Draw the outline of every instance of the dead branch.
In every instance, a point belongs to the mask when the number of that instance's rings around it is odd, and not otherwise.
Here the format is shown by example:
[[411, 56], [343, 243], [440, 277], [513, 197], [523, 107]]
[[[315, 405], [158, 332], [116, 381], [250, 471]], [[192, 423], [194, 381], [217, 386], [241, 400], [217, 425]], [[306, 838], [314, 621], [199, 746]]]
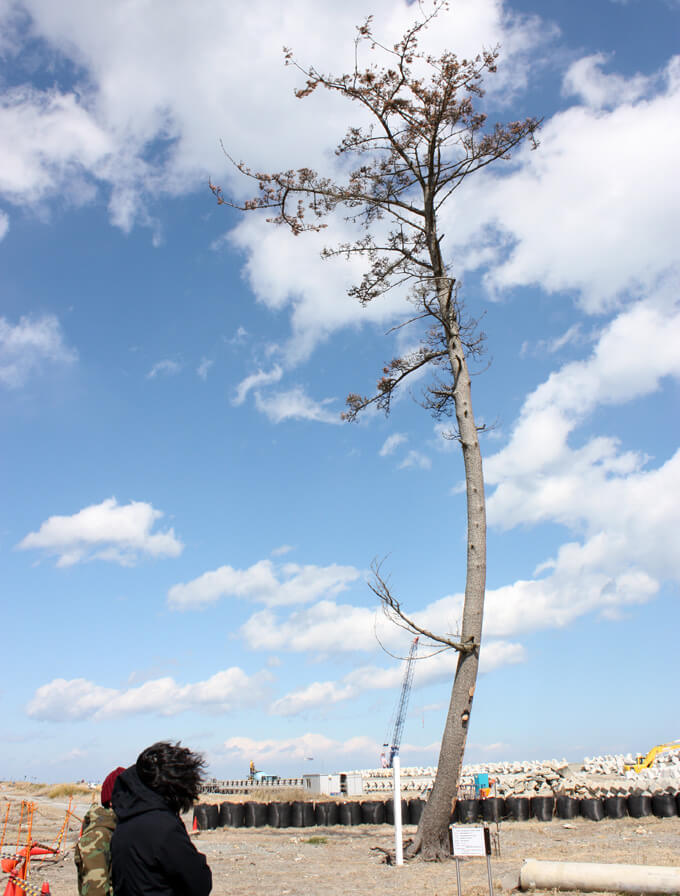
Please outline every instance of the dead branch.
[[403, 628], [411, 634], [425, 637], [432, 642], [444, 645], [445, 649], [453, 649], [461, 654], [473, 653], [479, 646], [473, 639], [469, 639], [464, 642], [460, 641], [454, 641], [442, 635], [438, 635], [419, 625], [404, 613], [399, 602], [393, 595], [387, 583], [380, 573], [381, 563], [373, 561], [371, 568], [373, 579], [368, 582], [369, 587], [379, 599], [388, 618], [398, 626]]

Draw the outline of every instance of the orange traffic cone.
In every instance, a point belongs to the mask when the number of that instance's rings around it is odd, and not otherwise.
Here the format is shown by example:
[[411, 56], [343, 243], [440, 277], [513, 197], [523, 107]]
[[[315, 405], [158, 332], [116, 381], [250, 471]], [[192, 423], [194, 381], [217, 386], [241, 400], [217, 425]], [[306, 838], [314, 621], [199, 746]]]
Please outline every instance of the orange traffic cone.
[[14, 881], [11, 877], [7, 883], [4, 893], [4, 896], [16, 896], [16, 889]]
[[199, 830], [197, 818], [195, 815], [193, 819], [192, 832], [198, 831]]
[[50, 896], [50, 892], [49, 883], [46, 881], [44, 881], [41, 888], [41, 892], [42, 896]]

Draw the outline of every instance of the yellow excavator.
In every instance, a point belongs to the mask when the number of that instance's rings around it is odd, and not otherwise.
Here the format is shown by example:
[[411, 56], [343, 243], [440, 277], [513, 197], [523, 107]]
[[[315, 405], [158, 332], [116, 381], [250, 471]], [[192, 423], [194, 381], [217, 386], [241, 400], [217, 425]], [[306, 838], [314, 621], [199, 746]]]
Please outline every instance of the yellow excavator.
[[680, 750], [680, 741], [677, 741], [669, 743], [654, 746], [645, 756], [638, 754], [634, 764], [629, 764], [623, 766], [626, 771], [633, 770], [638, 773], [644, 769], [651, 767], [659, 755], [674, 750]]

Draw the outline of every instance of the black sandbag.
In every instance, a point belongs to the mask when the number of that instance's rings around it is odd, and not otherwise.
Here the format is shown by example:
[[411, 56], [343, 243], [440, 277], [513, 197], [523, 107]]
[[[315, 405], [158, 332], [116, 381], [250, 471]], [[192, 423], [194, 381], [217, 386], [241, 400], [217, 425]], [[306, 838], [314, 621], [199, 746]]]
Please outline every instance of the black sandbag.
[[675, 796], [676, 804], [676, 808], [679, 816], [680, 814], [680, 793], [677, 793]]
[[655, 816], [661, 818], [674, 817], [678, 814], [674, 795], [669, 793], [656, 793], [652, 795], [652, 811]]
[[317, 826], [332, 826], [338, 824], [338, 804], [333, 801], [323, 801], [315, 803], [315, 818]]
[[449, 824], [454, 824], [458, 823], [459, 819], [459, 813], [458, 802], [457, 800], [450, 815]]
[[627, 801], [625, 796], [611, 796], [605, 798], [604, 803], [605, 814], [607, 818], [618, 819], [626, 817], [627, 813]]
[[531, 797], [530, 802], [531, 815], [537, 820], [546, 822], [552, 819], [554, 808], [554, 796], [539, 796]]
[[581, 816], [587, 819], [595, 821], [599, 821], [603, 819], [605, 814], [603, 801], [601, 799], [593, 798], [585, 798], [580, 801], [580, 808]]
[[291, 806], [291, 817], [290, 821], [292, 827], [313, 827], [316, 823], [314, 804], [308, 801], [294, 801]]
[[419, 824], [422, 813], [426, 803], [422, 798], [414, 798], [409, 801], [409, 822], [412, 824]]
[[505, 801], [506, 817], [510, 818], [517, 821], [525, 821], [529, 820], [530, 814], [530, 799], [522, 797], [506, 797]]
[[[213, 814], [210, 810], [214, 807], [208, 804], [199, 804], [194, 807], [193, 819], [194, 818], [200, 831], [216, 827], [217, 825], [217, 821], [212, 825]], [[217, 820], [219, 820], [219, 816], [217, 812]], [[216, 805], [214, 808], [217, 809]]]
[[215, 804], [203, 804], [196, 807], [198, 809], [202, 809], [201, 813], [197, 816], [199, 829], [213, 829], [217, 828], [219, 821], [219, 807]]
[[385, 804], [381, 801], [363, 801], [361, 804], [362, 824], [383, 824], [385, 820]]
[[505, 810], [505, 800], [501, 797], [488, 797], [482, 801], [482, 817], [485, 822], [500, 822], [504, 816]]
[[214, 829], [218, 827], [219, 823], [219, 806], [216, 804], [212, 804], [208, 806], [208, 825], [209, 829]]
[[245, 826], [245, 811], [243, 803], [233, 803], [231, 807], [231, 826], [236, 828]]
[[474, 823], [478, 821], [481, 813], [481, 800], [477, 799], [463, 799], [457, 801], [457, 807], [458, 821], [461, 823]]
[[627, 799], [628, 812], [631, 817], [638, 818], [647, 816], [652, 813], [652, 803], [651, 796], [644, 794], [630, 794]]
[[268, 804], [251, 801], [244, 803], [245, 823], [245, 827], [262, 827], [267, 825], [268, 815]]
[[[392, 825], [394, 824], [394, 800], [389, 800], [385, 802], [385, 823]], [[408, 823], [408, 804], [407, 800], [403, 799], [401, 801], [401, 816], [402, 824]]]
[[291, 806], [290, 802], [273, 802], [269, 804], [268, 813], [268, 822], [269, 826], [277, 828], [286, 828], [291, 826]]
[[579, 816], [580, 810], [579, 800], [573, 797], [566, 795], [561, 795], [556, 798], [555, 808], [557, 817], [561, 819], [572, 819]]
[[227, 827], [232, 826], [232, 803], [227, 801], [220, 804], [219, 813], [219, 818], [218, 823], [220, 827], [228, 826]]
[[361, 807], [358, 802], [346, 802], [338, 805], [338, 824], [350, 826], [361, 824], [362, 818]]

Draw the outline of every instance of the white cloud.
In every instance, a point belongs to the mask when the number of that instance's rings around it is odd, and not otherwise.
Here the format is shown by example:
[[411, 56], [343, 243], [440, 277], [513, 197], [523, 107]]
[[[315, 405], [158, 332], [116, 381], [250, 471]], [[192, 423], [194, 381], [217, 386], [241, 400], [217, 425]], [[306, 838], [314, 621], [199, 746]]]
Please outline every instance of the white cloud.
[[408, 435], [401, 433], [394, 433], [387, 438], [380, 449], [379, 454], [382, 457], [393, 454], [396, 449], [399, 445], [405, 443], [408, 439]]
[[328, 706], [357, 695], [355, 690], [332, 681], [315, 682], [297, 691], [291, 693], [275, 701], [271, 710], [274, 714], [286, 716], [296, 715], [308, 709], [320, 706]]
[[97, 686], [83, 678], [70, 680], [56, 679], [38, 689], [26, 708], [28, 717], [56, 721], [68, 721], [89, 718], [118, 693], [115, 689]]
[[285, 619], [278, 618], [271, 610], [262, 610], [252, 615], [240, 629], [240, 634], [252, 649], [274, 650], [307, 651], [321, 654], [338, 652], [372, 650], [376, 647], [374, 626], [377, 611], [347, 604], [339, 605], [329, 600], [321, 600], [307, 608], [293, 612]]
[[49, 760], [49, 765], [57, 765], [63, 763], [70, 762], [75, 760], [80, 761], [86, 759], [88, 756], [88, 752], [78, 747], [75, 747], [70, 750]]
[[[0, 131], [0, 189], [10, 200], [26, 206], [50, 196], [81, 201], [93, 200], [98, 191], [107, 191], [112, 222], [127, 231], [137, 222], [152, 228], [157, 243], [157, 227], [145, 207], [148, 200], [196, 189], [210, 176], [241, 198], [252, 188], [226, 160], [219, 144], [222, 138], [231, 154], [262, 170], [308, 165], [333, 174], [338, 167], [330, 151], [343, 135], [347, 124], [357, 120], [357, 109], [327, 94], [298, 102], [292, 92], [304, 79], [292, 68], [283, 67], [282, 45], [292, 46], [303, 63], [320, 64], [339, 73], [352, 68], [355, 27], [367, 14], [363, 0], [322, 6], [309, 0], [278, 6], [267, 0], [206, 0], [198, 6], [182, 0], [167, 5], [158, 0], [120, 10], [114, 6], [88, 9], [78, 0], [22, 0], [38, 52], [70, 59], [80, 75], [77, 83], [42, 91], [20, 85], [5, 94]], [[247, 253], [246, 270], [258, 299], [271, 307], [291, 309], [291, 335], [285, 349], [288, 363], [299, 361], [338, 327], [391, 319], [400, 303], [398, 296], [362, 309], [343, 292], [360, 269], [347, 262], [323, 263], [316, 256], [321, 245], [348, 232], [341, 220], [325, 235], [297, 240], [265, 223], [260, 216], [247, 216], [232, 237]], [[510, 13], [499, 0], [459, 0], [454, 11], [443, 11], [425, 39], [431, 51], [454, 50], [467, 58], [498, 43], [505, 47], [499, 73], [489, 86], [497, 99], [525, 83], [529, 67], [538, 65], [535, 49], [546, 37], [539, 20]], [[372, 8], [378, 31], [390, 46], [417, 17], [417, 8], [391, 0], [377, 0]], [[8, 46], [20, 45], [23, 34], [4, 20]], [[371, 62], [371, 50], [364, 48], [361, 62]]]
[[560, 335], [551, 339], [543, 339], [539, 340], [533, 345], [527, 341], [523, 342], [520, 351], [520, 357], [525, 357], [528, 355], [533, 355], [554, 354], [560, 352], [565, 346], [574, 345], [581, 345], [585, 346], [592, 341], [594, 337], [583, 335], [581, 323], [575, 323]]
[[528, 396], [506, 446], [485, 461], [486, 480], [496, 488], [487, 497], [489, 523], [507, 529], [521, 524], [560, 523], [583, 540], [567, 542], [534, 572], [535, 579], [518, 582], [487, 593], [485, 632], [500, 635], [537, 628], [567, 625], [580, 615], [595, 611], [614, 618], [627, 606], [651, 600], [664, 580], [680, 581], [680, 562], [673, 537], [680, 527], [680, 509], [675, 498], [680, 488], [680, 450], [653, 469], [648, 458], [638, 452], [622, 450], [617, 438], [594, 436], [575, 448], [568, 443], [573, 432], [598, 406], [624, 403], [654, 393], [666, 377], [680, 378], [680, 305], [670, 302], [676, 291], [670, 285], [622, 312], [604, 328], [589, 358], [564, 365]]
[[165, 376], [170, 376], [179, 373], [181, 369], [181, 364], [172, 360], [166, 359], [155, 363], [147, 374], [147, 379], [153, 379], [160, 375]]
[[7, 233], [9, 229], [9, 219], [8, 215], [4, 212], [0, 210], [0, 241], [4, 238]]
[[455, 429], [451, 422], [436, 422], [433, 427], [435, 437], [432, 444], [435, 449], [441, 452], [449, 453], [457, 447], [457, 443], [454, 437]]
[[197, 374], [202, 380], [206, 381], [210, 368], [214, 365], [214, 360], [202, 358], [201, 362], [196, 370]]
[[25, 710], [30, 718], [51, 721], [71, 721], [87, 719], [103, 719], [136, 715], [141, 713], [168, 716], [188, 711], [200, 711], [214, 713], [226, 713], [243, 706], [247, 701], [263, 699], [265, 686], [271, 673], [263, 672], [250, 676], [237, 666], [216, 673], [208, 679], [191, 684], [181, 685], [169, 677], [148, 681], [137, 687], [121, 690], [101, 687], [85, 679], [56, 679], [38, 688]]
[[142, 554], [153, 557], [178, 556], [183, 548], [183, 543], [176, 537], [173, 528], [160, 532], [152, 532], [153, 526], [164, 514], [147, 503], [133, 501], [126, 505], [119, 505], [115, 498], [110, 498], [97, 505], [91, 505], [70, 516], [53, 516], [43, 523], [38, 531], [30, 533], [24, 537], [17, 547], [21, 549], [36, 549], [58, 557], [57, 566], [67, 566], [89, 559], [97, 558], [125, 564], [134, 563]]
[[[328, 706], [349, 699], [353, 699], [370, 690], [399, 690], [403, 679], [403, 665], [396, 664], [389, 668], [366, 666], [354, 669], [339, 681], [314, 682], [302, 688], [285, 695], [273, 702], [271, 710], [274, 714], [289, 716], [297, 715], [313, 708]], [[458, 657], [452, 650], [429, 657], [423, 656], [416, 661], [413, 684], [416, 689], [430, 684], [453, 681]], [[506, 665], [524, 662], [527, 656], [521, 644], [498, 641], [489, 641], [483, 645], [480, 661], [480, 674]]]
[[352, 754], [362, 754], [378, 756], [379, 746], [374, 740], [362, 736], [352, 737], [345, 741], [337, 741], [317, 733], [307, 733], [298, 737], [278, 740], [274, 739], [258, 740], [240, 736], [229, 738], [224, 744], [225, 751], [248, 761], [252, 759], [263, 764], [277, 760], [303, 760], [312, 758], [319, 759], [323, 758], [325, 764], [331, 761], [333, 756], [345, 757]]
[[563, 80], [563, 93], [567, 96], [574, 95], [581, 98], [585, 104], [596, 109], [634, 103], [646, 96], [655, 85], [657, 79], [638, 74], [628, 79], [615, 73], [606, 75], [602, 70], [607, 61], [607, 57], [600, 53], [579, 59], [573, 63], [568, 70]]
[[37, 372], [47, 363], [71, 364], [75, 362], [78, 356], [76, 351], [65, 344], [61, 326], [57, 318], [50, 313], [39, 316], [22, 316], [16, 325], [11, 324], [6, 318], [0, 316], [0, 383], [11, 388], [17, 388], [23, 385], [31, 374]]
[[[492, 291], [536, 283], [549, 292], [576, 291], [581, 305], [588, 313], [598, 313], [615, 305], [629, 293], [637, 297], [655, 288], [660, 278], [678, 267], [675, 235], [680, 229], [680, 198], [675, 147], [680, 141], [680, 57], [674, 58], [658, 76], [645, 85], [645, 96], [639, 78], [627, 79], [602, 74], [592, 57], [571, 67], [568, 83], [593, 99], [596, 94], [614, 108], [604, 109], [590, 105], [573, 105], [544, 122], [538, 151], [521, 150], [506, 171], [492, 171], [469, 182], [461, 189], [458, 205], [445, 211], [441, 224], [451, 242], [450, 249], [469, 268], [484, 264], [488, 268], [486, 282]], [[643, 175], [631, 177], [629, 172], [638, 170], [640, 157], [645, 159]], [[663, 133], [665, 138], [649, 142], [649, 134]], [[652, 94], [650, 84], [661, 84]]]
[[580, 324], [574, 324], [559, 336], [551, 340], [547, 344], [547, 351], [552, 354], [558, 352], [567, 345], [580, 343], [584, 342]]
[[64, 93], [55, 88], [41, 91], [28, 86], [17, 86], [0, 94], [0, 193], [17, 204], [37, 202], [64, 189], [67, 198], [74, 202], [92, 200], [92, 189], [84, 186], [83, 176], [94, 172], [101, 167], [114, 148], [114, 141], [96, 121], [81, 98], [74, 93]]
[[427, 456], [416, 450], [410, 450], [404, 459], [399, 463], [399, 469], [405, 469], [413, 467], [417, 467], [424, 470], [429, 470], [432, 464], [431, 459]]
[[[395, 291], [364, 307], [347, 294], [347, 289], [361, 278], [365, 263], [358, 257], [322, 259], [320, 254], [323, 247], [354, 240], [358, 230], [341, 218], [328, 218], [327, 229], [319, 233], [307, 233], [302, 237], [296, 237], [286, 230], [269, 225], [259, 216], [247, 215], [231, 233], [231, 246], [246, 253], [245, 273], [256, 299], [275, 311], [289, 308], [291, 333], [282, 350], [286, 366], [295, 366], [309, 357], [316, 346], [327, 340], [332, 333], [344, 327], [372, 323], [386, 324], [406, 309], [413, 310], [406, 304], [404, 291]], [[303, 150], [300, 158], [308, 158], [308, 153]]]
[[[590, 536], [605, 531], [623, 538], [641, 563], [645, 552], [656, 553], [652, 530], [665, 545], [664, 527], [674, 525], [674, 510], [663, 497], [665, 489], [674, 488], [678, 461], [672, 458], [656, 470], [643, 470], [648, 459], [633, 452], [622, 452], [615, 438], [593, 438], [577, 449], [568, 445], [569, 434], [600, 404], [620, 404], [656, 391], [664, 377], [680, 378], [680, 305], [668, 309], [664, 291], [618, 315], [603, 331], [589, 359], [565, 364], [528, 396], [506, 447], [485, 461], [486, 481], [497, 487], [488, 500], [489, 520], [501, 527], [555, 520], [573, 528], [583, 527]], [[634, 376], [630, 367], [635, 357]]]
[[259, 562], [246, 569], [240, 570], [227, 565], [205, 573], [190, 582], [173, 585], [168, 592], [168, 604], [175, 609], [200, 608], [212, 604], [225, 597], [234, 597], [250, 599], [271, 606], [278, 606], [312, 602], [323, 596], [332, 596], [344, 590], [362, 574], [355, 567], [333, 564], [323, 567], [311, 565], [301, 566], [290, 562], [278, 568], [268, 559]]
[[[593, 612], [613, 618], [628, 606], [647, 602], [657, 591], [658, 583], [645, 569], [642, 561], [650, 562], [648, 544], [645, 555], [627, 557], [627, 544], [615, 533], [610, 536], [603, 533], [580, 544], [575, 542], [562, 545], [555, 558], [537, 569], [533, 578], [486, 591], [482, 669], [487, 672], [504, 665], [525, 660], [524, 646], [506, 639], [538, 630], [564, 627], [580, 617]], [[375, 652], [380, 644], [399, 655], [406, 655], [408, 639], [404, 631], [388, 622], [378, 608], [368, 609], [325, 599], [281, 617], [268, 608], [254, 613], [241, 627], [240, 634], [251, 649], [294, 652], [325, 656], [355, 652]], [[393, 687], [399, 672], [363, 667], [338, 681], [314, 683], [278, 699], [275, 712], [286, 714], [301, 711], [325, 700], [330, 703], [346, 699], [370, 687]], [[463, 594], [444, 596], [411, 614], [415, 622], [426, 629], [455, 637], [459, 634]], [[435, 681], [453, 674], [452, 658], [444, 654], [423, 664], [427, 681]], [[659, 563], [667, 563], [675, 526], [667, 534], [655, 533], [660, 539], [658, 550]], [[632, 496], [630, 516], [639, 507]], [[678, 489], [671, 489], [666, 495], [675, 495]], [[672, 498], [666, 497], [666, 505], [672, 504]], [[675, 466], [680, 474], [679, 458]]]
[[251, 390], [263, 386], [270, 385], [279, 381], [283, 374], [283, 370], [279, 365], [275, 365], [270, 372], [260, 370], [244, 378], [237, 386], [235, 395], [231, 403], [237, 406], [242, 405]]
[[[292, 164], [317, 163], [324, 157], [319, 135], [332, 142], [340, 136], [344, 119], [332, 102], [298, 104], [291, 92], [299, 79], [282, 65], [281, 45], [294, 45], [302, 60], [320, 60], [339, 71], [351, 66], [353, 29], [366, 13], [360, 0], [324, 9], [306, 0], [279, 9], [264, 0], [226, 4], [208, 0], [199, 7], [180, 2], [169, 5], [155, 1], [124, 13], [114, 8], [88, 9], [76, 0], [65, 0], [56, 7], [48, 0], [24, 0], [23, 6], [31, 17], [31, 33], [74, 62], [84, 74], [76, 89], [37, 91], [21, 85], [5, 93], [0, 133], [13, 136], [0, 145], [0, 182], [13, 198], [31, 201], [67, 189], [74, 177], [112, 183], [117, 217], [129, 225], [146, 191], [178, 192], [196, 184], [209, 171], [224, 174], [226, 166], [218, 141], [223, 136], [236, 157], [248, 157], [255, 167]], [[535, 37], [525, 23], [505, 16], [497, 0], [465, 1], [452, 16], [441, 16], [434, 42], [451, 43], [467, 55], [499, 42], [512, 46], [519, 57]], [[413, 18], [414, 10], [380, 0], [374, 11], [389, 44]], [[9, 37], [11, 20], [4, 18], [8, 47], [19, 43], [18, 32]], [[164, 152], [154, 154], [154, 141], [164, 141]]]
[[307, 395], [300, 386], [287, 391], [271, 393], [265, 396], [259, 392], [255, 392], [256, 407], [266, 415], [272, 422], [277, 424], [286, 420], [306, 420], [334, 424], [343, 423], [339, 411], [332, 412], [328, 406], [333, 403], [336, 399], [324, 399], [318, 402]]

